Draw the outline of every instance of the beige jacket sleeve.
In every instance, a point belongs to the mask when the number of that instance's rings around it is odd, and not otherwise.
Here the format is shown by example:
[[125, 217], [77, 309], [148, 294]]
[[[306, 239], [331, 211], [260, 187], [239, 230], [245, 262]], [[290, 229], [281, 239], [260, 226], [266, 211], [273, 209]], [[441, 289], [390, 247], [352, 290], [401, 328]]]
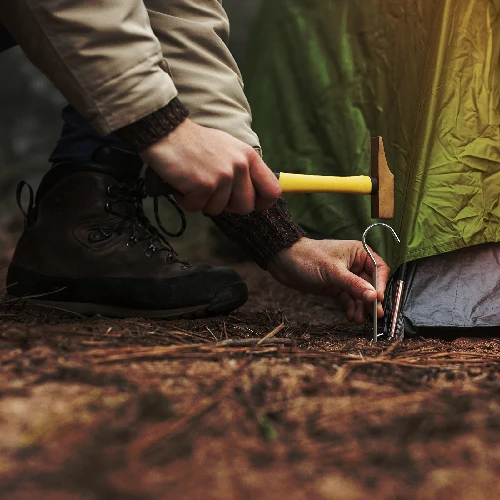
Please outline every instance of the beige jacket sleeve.
[[259, 148], [259, 140], [251, 126], [251, 111], [243, 90], [243, 82], [237, 65], [227, 46], [229, 38], [229, 20], [220, 0], [144, 0], [149, 15], [152, 28], [161, 44], [182, 103], [189, 109], [191, 119], [200, 125], [224, 131], [254, 147]]
[[70, 0], [1, 0], [0, 5], [0, 22], [4, 24], [34, 64], [47, 75], [66, 98], [101, 134], [106, 135], [131, 123], [167, 105], [177, 94], [177, 89], [168, 73], [161, 46], [150, 26], [149, 16], [142, 0], [95, 0], [91, 2]]

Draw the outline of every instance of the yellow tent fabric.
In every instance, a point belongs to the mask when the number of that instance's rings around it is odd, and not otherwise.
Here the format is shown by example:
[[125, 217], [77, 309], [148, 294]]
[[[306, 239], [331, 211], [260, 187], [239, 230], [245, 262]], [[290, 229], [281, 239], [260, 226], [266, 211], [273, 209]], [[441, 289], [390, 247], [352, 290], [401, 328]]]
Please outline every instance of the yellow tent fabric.
[[[403, 243], [392, 247], [389, 238], [374, 245], [393, 265], [474, 245], [500, 241], [500, 0], [298, 0], [266, 0], [255, 30], [244, 73], [249, 98], [254, 112], [254, 125], [261, 138], [266, 160], [273, 170], [332, 175], [367, 174], [369, 166], [369, 137], [376, 134], [383, 137], [388, 160], [396, 179], [396, 217], [393, 224]], [[342, 195], [291, 195], [288, 200], [295, 219], [308, 228], [336, 238], [360, 238], [364, 228], [371, 223], [368, 199]]]

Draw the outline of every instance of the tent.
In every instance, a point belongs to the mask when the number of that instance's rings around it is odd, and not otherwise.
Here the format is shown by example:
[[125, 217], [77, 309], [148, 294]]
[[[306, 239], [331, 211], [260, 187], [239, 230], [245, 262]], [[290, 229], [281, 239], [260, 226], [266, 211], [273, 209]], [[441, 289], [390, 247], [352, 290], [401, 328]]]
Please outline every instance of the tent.
[[[500, 0], [265, 0], [255, 28], [244, 71], [247, 92], [254, 114], [254, 126], [261, 139], [265, 160], [274, 170], [331, 175], [367, 174], [369, 162], [369, 137], [380, 134], [396, 181], [396, 215], [392, 225], [402, 240], [399, 246], [379, 232], [371, 243], [395, 269], [405, 263], [404, 327], [408, 333], [427, 327], [471, 327], [500, 325], [500, 308], [495, 307], [500, 297], [500, 202]], [[295, 219], [311, 232], [330, 237], [360, 239], [364, 229], [371, 223], [368, 198], [343, 195], [290, 195], [288, 202]]]

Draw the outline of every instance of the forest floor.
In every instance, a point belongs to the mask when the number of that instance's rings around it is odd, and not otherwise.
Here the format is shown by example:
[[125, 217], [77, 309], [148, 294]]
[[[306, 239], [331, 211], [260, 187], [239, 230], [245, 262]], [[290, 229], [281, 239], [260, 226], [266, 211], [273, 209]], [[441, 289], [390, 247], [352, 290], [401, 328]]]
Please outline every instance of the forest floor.
[[251, 298], [245, 306], [229, 316], [202, 320], [151, 321], [143, 319], [86, 318], [50, 310], [33, 310], [4, 298], [0, 310], [0, 499], [9, 500], [262, 499], [483, 499], [500, 498], [500, 345], [498, 338], [462, 337], [451, 339], [417, 337], [394, 343], [371, 343], [370, 325], [354, 326], [345, 323], [341, 314], [326, 301], [285, 289], [251, 264], [236, 265], [249, 284]]

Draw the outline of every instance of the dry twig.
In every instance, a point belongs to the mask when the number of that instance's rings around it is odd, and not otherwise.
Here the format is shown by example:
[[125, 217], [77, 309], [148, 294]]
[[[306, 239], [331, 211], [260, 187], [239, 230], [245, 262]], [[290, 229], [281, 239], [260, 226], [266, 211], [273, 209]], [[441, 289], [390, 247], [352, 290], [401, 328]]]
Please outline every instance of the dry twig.
[[270, 339], [273, 337], [285, 327], [284, 323], [283, 321], [280, 325], [275, 328], [261, 339], [257, 344], [258, 345], [260, 345], [269, 339]]

